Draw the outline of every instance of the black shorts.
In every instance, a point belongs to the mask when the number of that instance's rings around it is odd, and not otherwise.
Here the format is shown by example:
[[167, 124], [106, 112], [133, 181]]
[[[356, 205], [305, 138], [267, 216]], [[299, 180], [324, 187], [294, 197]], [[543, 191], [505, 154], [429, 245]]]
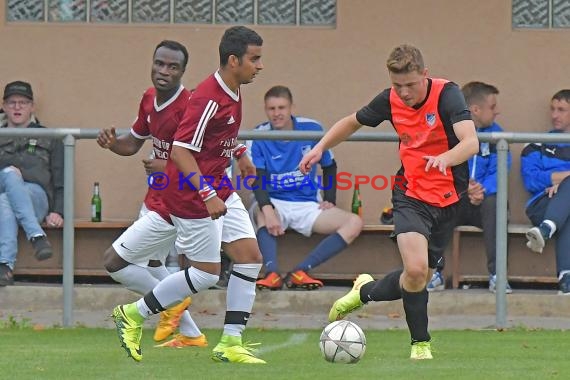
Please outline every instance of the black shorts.
[[414, 232], [424, 235], [428, 241], [428, 264], [430, 268], [436, 268], [438, 263], [442, 258], [446, 247], [452, 236], [453, 230], [456, 224], [457, 213], [460, 202], [444, 207], [439, 207], [428, 204], [420, 200], [405, 195], [404, 191], [395, 186], [393, 193], [392, 201], [393, 205], [394, 233], [396, 236], [401, 233]]

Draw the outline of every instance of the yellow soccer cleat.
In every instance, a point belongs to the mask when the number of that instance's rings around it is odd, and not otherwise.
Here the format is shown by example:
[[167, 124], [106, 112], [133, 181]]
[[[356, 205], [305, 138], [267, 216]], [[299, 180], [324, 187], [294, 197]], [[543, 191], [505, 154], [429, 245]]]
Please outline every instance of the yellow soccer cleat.
[[140, 347], [140, 343], [142, 335], [142, 326], [144, 321], [143, 317], [139, 315], [135, 304], [129, 304], [127, 305], [121, 305], [114, 308], [112, 316], [115, 323], [118, 336], [122, 346], [125, 350], [129, 357], [133, 358], [137, 362], [142, 360], [142, 351]]
[[335, 301], [329, 313], [329, 322], [332, 322], [343, 319], [348, 314], [358, 309], [364, 305], [360, 298], [360, 289], [365, 284], [375, 280], [368, 274], [362, 274], [357, 277], [351, 290], [344, 296]]
[[157, 326], [153, 337], [155, 341], [161, 341], [167, 338], [176, 331], [179, 325], [179, 322], [183, 312], [190, 306], [191, 302], [191, 298], [187, 296], [183, 301], [176, 305], [160, 313], [160, 318], [159, 322]]
[[257, 358], [254, 354], [255, 348], [253, 348], [256, 344], [249, 344], [243, 345], [241, 341], [241, 337], [238, 337], [223, 335], [220, 341], [214, 349], [213, 348], [211, 359], [217, 362], [228, 363], [262, 364], [267, 364], [264, 360]]
[[416, 342], [412, 344], [411, 349], [410, 359], [417, 360], [433, 359], [433, 357], [431, 351], [431, 343], [429, 342]]
[[181, 334], [176, 334], [173, 339], [161, 344], [154, 346], [157, 347], [172, 347], [176, 348], [191, 347], [207, 347], [208, 345], [207, 340], [205, 335], [203, 334], [197, 337], [188, 337]]

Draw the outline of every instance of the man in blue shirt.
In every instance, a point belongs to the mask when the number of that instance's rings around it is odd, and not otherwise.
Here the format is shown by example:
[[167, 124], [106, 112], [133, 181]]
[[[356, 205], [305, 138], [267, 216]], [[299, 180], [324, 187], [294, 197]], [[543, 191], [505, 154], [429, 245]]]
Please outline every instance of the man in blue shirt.
[[[468, 160], [470, 179], [467, 195], [461, 199], [456, 225], [472, 225], [482, 229], [487, 259], [487, 266], [489, 274], [489, 291], [495, 292], [496, 288], [496, 198], [497, 188], [497, 154], [496, 145], [488, 142], [480, 142], [479, 152]], [[498, 90], [495, 86], [481, 82], [475, 81], [466, 84], [461, 88], [478, 132], [500, 132], [504, 130], [494, 121], [499, 112], [497, 101]], [[444, 289], [444, 280], [442, 275], [443, 261], [438, 266], [427, 286], [427, 291], [438, 291]], [[506, 292], [511, 294], [512, 290], [507, 282]], [[508, 161], [508, 168], [511, 164], [511, 156], [509, 152]]]
[[[528, 240], [527, 245], [534, 252], [541, 253], [548, 239], [556, 237], [556, 262], [560, 293], [564, 295], [570, 295], [570, 147], [569, 143], [534, 143], [526, 145], [521, 154], [521, 173], [525, 187], [532, 195], [527, 204], [526, 213], [534, 227], [529, 230], [526, 235]], [[553, 128], [549, 133], [570, 133], [570, 89], [565, 89], [556, 93], [551, 100], [551, 116]]]
[[[317, 141], [302, 141], [256, 140], [249, 143], [253, 162], [257, 170], [257, 179], [252, 186], [257, 204], [254, 210], [254, 219], [257, 226], [257, 239], [264, 261], [266, 272], [265, 278], [257, 281], [257, 288], [276, 290], [281, 289], [284, 283], [290, 288], [316, 289], [323, 286], [322, 282], [309, 276], [307, 272], [339, 253], [359, 235], [364, 224], [360, 217], [336, 207], [336, 164], [331, 151], [327, 151], [320, 162], [323, 172], [322, 178], [317, 177], [316, 167], [307, 175], [302, 174], [298, 167], [301, 158], [315, 145]], [[290, 90], [283, 86], [274, 86], [266, 92], [264, 99], [268, 122], [256, 126], [257, 130], [323, 131], [319, 123], [310, 119], [292, 116], [292, 95]], [[283, 235], [288, 227], [308, 237], [314, 232], [329, 235], [308, 254], [306, 258], [282, 278], [279, 272], [277, 260], [277, 237]], [[324, 189], [324, 201], [320, 196], [319, 189]]]

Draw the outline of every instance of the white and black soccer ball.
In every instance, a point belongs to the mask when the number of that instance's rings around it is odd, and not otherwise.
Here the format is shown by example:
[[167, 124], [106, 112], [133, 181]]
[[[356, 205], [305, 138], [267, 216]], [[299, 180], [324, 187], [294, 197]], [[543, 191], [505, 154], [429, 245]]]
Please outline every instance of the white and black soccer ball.
[[319, 346], [324, 358], [329, 362], [338, 363], [355, 363], [359, 361], [365, 353], [366, 345], [366, 338], [361, 328], [353, 322], [343, 320], [339, 320], [331, 323], [324, 328], [321, 334]]

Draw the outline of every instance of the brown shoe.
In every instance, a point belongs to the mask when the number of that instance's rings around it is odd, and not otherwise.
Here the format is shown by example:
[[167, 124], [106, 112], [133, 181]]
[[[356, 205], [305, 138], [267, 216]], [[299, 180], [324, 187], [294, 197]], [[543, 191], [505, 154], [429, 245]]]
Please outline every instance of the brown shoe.
[[51, 245], [44, 234], [39, 236], [31, 237], [31, 242], [35, 252], [34, 252], [36, 259], [41, 261], [48, 259], [52, 256], [53, 252]]
[[5, 263], [0, 263], [0, 286], [14, 285], [14, 279], [12, 269]]

